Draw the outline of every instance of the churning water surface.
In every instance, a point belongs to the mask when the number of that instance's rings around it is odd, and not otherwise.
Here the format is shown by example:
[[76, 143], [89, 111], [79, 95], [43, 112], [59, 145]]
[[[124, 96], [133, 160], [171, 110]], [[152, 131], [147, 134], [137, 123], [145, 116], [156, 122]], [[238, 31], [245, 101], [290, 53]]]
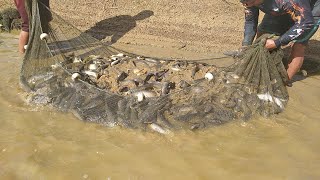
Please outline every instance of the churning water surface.
[[139, 131], [117, 128], [108, 128], [95, 124], [86, 123], [76, 119], [73, 115], [56, 111], [48, 108], [34, 107], [27, 104], [23, 101], [24, 93], [19, 86], [19, 75], [22, 58], [17, 51], [18, 36], [10, 34], [0, 34], [0, 75], [1, 79], [0, 88], [0, 179], [99, 179], [114, 180], [123, 179], [134, 180], [193, 179], [264, 179], [268, 180], [285, 179], [295, 180], [306, 179], [320, 179], [320, 76], [315, 75], [295, 83], [293, 87], [289, 88], [290, 100], [285, 112], [269, 119], [261, 118], [256, 118], [247, 122], [235, 121], [221, 126], [198, 132], [185, 131], [166, 136]]

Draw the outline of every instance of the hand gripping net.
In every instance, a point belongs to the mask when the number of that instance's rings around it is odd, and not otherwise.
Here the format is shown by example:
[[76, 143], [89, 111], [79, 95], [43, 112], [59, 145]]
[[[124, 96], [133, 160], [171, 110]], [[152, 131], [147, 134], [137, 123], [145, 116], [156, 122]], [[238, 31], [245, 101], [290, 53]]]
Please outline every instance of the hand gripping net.
[[228, 67], [222, 68], [207, 64], [187, 61], [154, 59], [135, 55], [118, 50], [80, 31], [51, 11], [40, 2], [34, 0], [27, 3], [31, 26], [30, 39], [24, 59], [21, 71], [21, 85], [28, 93], [27, 102], [39, 105], [51, 105], [59, 110], [71, 112], [84, 121], [99, 123], [108, 127], [119, 126], [140, 129], [152, 130], [165, 134], [177, 129], [188, 129], [195, 130], [226, 123], [237, 118], [247, 120], [254, 115], [268, 116], [283, 111], [288, 101], [288, 95], [285, 84], [287, 77], [285, 69], [282, 63], [283, 54], [281, 50], [268, 51], [264, 48], [265, 36], [258, 40], [244, 52], [242, 57], [235, 59], [235, 63]]

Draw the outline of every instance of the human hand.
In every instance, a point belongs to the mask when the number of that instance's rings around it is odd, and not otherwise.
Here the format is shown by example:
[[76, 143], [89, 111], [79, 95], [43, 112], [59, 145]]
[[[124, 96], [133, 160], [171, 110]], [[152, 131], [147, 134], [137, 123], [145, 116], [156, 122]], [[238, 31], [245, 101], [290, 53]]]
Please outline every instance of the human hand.
[[274, 40], [270, 39], [267, 39], [265, 45], [265, 46], [268, 50], [272, 50], [276, 48], [276, 44], [275, 44]]

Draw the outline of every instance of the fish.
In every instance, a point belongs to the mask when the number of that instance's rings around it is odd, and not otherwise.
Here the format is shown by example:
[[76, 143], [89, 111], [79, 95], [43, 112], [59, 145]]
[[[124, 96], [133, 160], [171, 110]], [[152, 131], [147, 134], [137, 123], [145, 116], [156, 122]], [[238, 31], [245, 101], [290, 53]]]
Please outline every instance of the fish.
[[73, 73], [71, 77], [72, 80], [74, 81], [82, 76], [78, 73]]
[[109, 64], [112, 66], [116, 65], [116, 64], [120, 63], [121, 60], [120, 59], [116, 59], [114, 60]]
[[191, 125], [190, 130], [194, 131], [195, 130], [202, 129], [200, 128], [205, 128], [205, 126], [206, 128], [205, 123], [201, 122], [197, 123], [195, 123]]
[[97, 70], [98, 69], [98, 65], [93, 63], [91, 64], [89, 64], [88, 67], [89, 70]]
[[164, 82], [162, 87], [161, 90], [161, 95], [164, 95], [169, 94], [170, 90], [174, 88], [175, 88], [175, 83], [171, 82]]
[[148, 124], [149, 128], [152, 130], [161, 134], [169, 134], [172, 132], [168, 129], [164, 128], [159, 125], [155, 123], [150, 123], [152, 124]]
[[191, 76], [191, 78], [194, 79], [195, 75], [200, 69], [198, 65], [194, 65], [196, 66], [192, 69]]
[[130, 88], [134, 87], [137, 87], [139, 84], [139, 82], [131, 79], [125, 79], [121, 81], [120, 80], [120, 85], [123, 86], [132, 87]]
[[169, 86], [169, 82], [164, 82], [163, 86], [161, 90], [161, 95], [165, 95], [169, 93], [170, 89]]
[[122, 81], [128, 77], [128, 74], [122, 71], [118, 76], [116, 80], [119, 85], [120, 80], [121, 81]]
[[72, 54], [68, 54], [64, 56], [64, 62], [62, 62], [62, 65], [64, 65], [68, 64], [73, 63], [73, 62], [75, 58], [76, 57], [74, 53], [70, 53]]
[[124, 92], [128, 92], [129, 91], [129, 87], [125, 86], [124, 87], [120, 87], [119, 89], [120, 90], [118, 91], [123, 93]]
[[89, 71], [88, 70], [84, 71], [84, 73], [91, 77], [98, 78], [98, 73], [93, 71]]
[[268, 91], [267, 93], [261, 94], [257, 94], [257, 95], [260, 100], [272, 102], [274, 103], [282, 109], [284, 109], [284, 104], [285, 100], [283, 99], [272, 96]]
[[166, 127], [170, 128], [174, 127], [173, 126], [166, 118], [163, 111], [158, 111], [157, 115], [157, 119], [160, 123], [165, 125]]
[[155, 63], [159, 63], [159, 61], [154, 59], [148, 58], [143, 59], [148, 62]]
[[155, 74], [153, 73], [148, 73], [145, 78], [144, 80], [144, 84], [148, 82], [151, 78], [155, 76]]
[[182, 80], [178, 83], [178, 87], [182, 89], [192, 86], [184, 80]]
[[176, 71], [181, 71], [182, 69], [179, 64], [176, 64], [172, 66], [171, 69], [171, 70]]
[[142, 90], [132, 93], [133, 96], [141, 96], [142, 95], [147, 98], [156, 97], [157, 95], [155, 92], [146, 90]]
[[165, 74], [170, 70], [168, 69], [164, 69], [164, 70], [157, 72], [153, 75], [155, 75], [155, 79], [156, 81], [160, 81], [164, 78]]

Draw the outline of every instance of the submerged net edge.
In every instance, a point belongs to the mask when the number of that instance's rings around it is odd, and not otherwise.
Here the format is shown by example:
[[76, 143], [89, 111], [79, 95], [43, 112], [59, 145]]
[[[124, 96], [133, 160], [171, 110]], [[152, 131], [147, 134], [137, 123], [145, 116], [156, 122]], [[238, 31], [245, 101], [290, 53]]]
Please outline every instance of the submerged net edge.
[[[47, 41], [39, 41], [38, 37], [43, 31], [41, 27], [41, 20], [34, 17], [33, 22], [33, 31], [32, 35], [35, 43], [26, 53], [21, 75], [21, 84], [31, 90], [34, 95], [30, 100], [40, 104], [51, 104], [59, 110], [73, 112], [76, 116], [85, 121], [94, 122], [109, 126], [119, 125], [124, 127], [145, 129], [147, 127], [159, 132], [166, 132], [170, 129], [201, 129], [226, 123], [234, 119], [249, 119], [257, 112], [262, 115], [268, 116], [282, 111], [288, 100], [286, 89], [282, 82], [279, 82], [278, 73], [273, 73], [277, 80], [272, 84], [276, 84], [281, 88], [278, 94], [274, 93], [273, 86], [263, 88], [257, 87], [264, 80], [264, 85], [271, 84], [274, 79], [268, 79], [265, 73], [257, 84], [253, 81], [245, 81], [253, 78], [254, 73], [247, 73], [243, 76], [239, 77], [239, 73], [234, 73], [242, 67], [242, 72], [250, 70], [242, 65], [251, 63], [250, 58], [239, 59], [237, 63], [231, 67], [223, 69], [219, 69], [214, 72], [206, 72], [216, 76], [209, 81], [205, 80], [179, 91], [162, 96], [151, 98], [147, 98], [142, 101], [137, 101], [137, 97], [133, 96], [124, 96], [101, 89], [87, 82], [80, 79], [73, 81], [71, 78], [73, 73], [62, 67], [54, 67], [57, 69], [52, 69], [52, 65], [54, 65], [65, 62], [72, 51], [65, 52], [58, 49], [62, 46], [67, 47], [73, 47], [72, 44], [83, 43], [81, 46], [94, 53], [89, 55], [96, 55], [98, 51], [90, 45], [86, 46], [86, 42], [97, 44], [103, 47], [100, 51], [109, 48], [104, 48], [102, 43], [95, 41], [77, 30], [70, 30], [77, 32], [75, 38], [59, 40], [59, 36], [53, 31], [58, 29], [49, 26], [48, 32], [51, 31]], [[35, 76], [44, 75], [43, 79], [49, 78], [36, 87], [32, 84], [30, 80]], [[255, 67], [260, 67], [261, 72], [269, 73], [265, 63], [255, 63]], [[52, 48], [59, 51], [53, 56], [57, 59], [48, 63], [42, 63], [53, 57], [47, 52], [52, 52]], [[52, 18], [50, 24], [64, 22], [53, 14], [51, 14]], [[246, 53], [251, 54], [258, 53], [254, 51], [266, 53], [257, 46]], [[75, 27], [66, 25], [65, 32]], [[268, 55], [261, 60], [268, 63], [265, 59], [271, 57]], [[277, 72], [283, 72], [283, 69], [278, 67]], [[46, 77], [51, 73], [53, 74], [51, 78]], [[282, 105], [279, 109], [279, 101]], [[47, 73], [36, 73], [42, 71]], [[78, 51], [80, 48], [73, 48]], [[40, 9], [35, 8], [37, 12]], [[35, 69], [41, 69], [37, 72]], [[39, 42], [40, 44], [33, 46]], [[275, 68], [271, 69], [275, 72]], [[49, 72], [50, 68], [53, 72]], [[59, 31], [63, 32], [62, 28]]]

